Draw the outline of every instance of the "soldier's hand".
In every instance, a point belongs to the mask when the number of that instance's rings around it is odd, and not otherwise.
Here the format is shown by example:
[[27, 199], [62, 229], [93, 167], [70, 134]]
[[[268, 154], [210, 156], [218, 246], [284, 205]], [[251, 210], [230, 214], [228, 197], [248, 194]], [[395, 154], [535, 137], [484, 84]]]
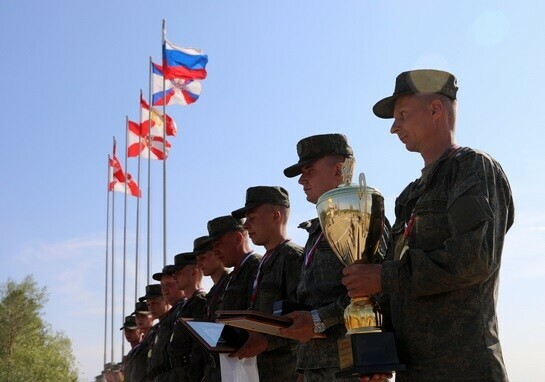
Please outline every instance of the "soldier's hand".
[[382, 290], [381, 281], [381, 270], [382, 266], [379, 264], [353, 264], [343, 269], [343, 275], [342, 282], [346, 287], [348, 291], [348, 296], [352, 298], [357, 297], [370, 296], [380, 292]]
[[266, 337], [262, 334], [257, 332], [249, 331], [249, 335], [248, 339], [244, 345], [235, 352], [230, 354], [229, 357], [235, 357], [241, 359], [253, 357], [258, 355], [267, 350], [268, 346], [268, 342]]
[[286, 328], [280, 328], [279, 331], [281, 335], [290, 338], [295, 339], [299, 341], [304, 343], [312, 339], [315, 335], [313, 321], [310, 312], [306, 311], [295, 311], [282, 317], [287, 317], [293, 321], [292, 325]]
[[393, 378], [391, 373], [388, 374], [379, 374], [360, 376], [359, 378], [360, 382], [385, 382], [389, 380], [389, 378]]

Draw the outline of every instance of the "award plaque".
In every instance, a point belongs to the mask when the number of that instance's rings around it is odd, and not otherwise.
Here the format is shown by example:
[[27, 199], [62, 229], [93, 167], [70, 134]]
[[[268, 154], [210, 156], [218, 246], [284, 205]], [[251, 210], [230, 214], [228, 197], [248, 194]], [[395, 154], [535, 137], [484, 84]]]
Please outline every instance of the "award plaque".
[[[375, 188], [367, 187], [364, 175], [360, 174], [359, 184], [355, 185], [350, 184], [354, 162], [354, 158], [347, 158], [343, 164], [343, 184], [337, 188], [326, 192], [318, 199], [317, 206], [318, 214], [323, 233], [332, 249], [342, 263], [347, 266], [356, 263], [369, 263], [375, 255], [379, 247], [385, 221], [383, 196]], [[345, 376], [362, 374], [385, 373], [405, 369], [405, 365], [399, 363], [393, 333], [383, 331], [381, 327], [381, 317], [368, 295], [353, 298], [343, 314], [347, 331], [346, 336], [338, 341], [339, 351], [340, 370], [336, 375]]]

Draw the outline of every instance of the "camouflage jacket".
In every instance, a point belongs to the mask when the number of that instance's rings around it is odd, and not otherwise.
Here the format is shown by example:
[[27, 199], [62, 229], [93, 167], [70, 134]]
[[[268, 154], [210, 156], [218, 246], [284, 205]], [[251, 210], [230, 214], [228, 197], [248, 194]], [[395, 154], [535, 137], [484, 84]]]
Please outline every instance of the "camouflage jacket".
[[[326, 327], [326, 339], [312, 339], [305, 343], [301, 343], [298, 348], [298, 354], [297, 369], [301, 370], [308, 369], [339, 367], [337, 340], [345, 335], [346, 331], [343, 318], [344, 310], [349, 302], [346, 289], [341, 283], [342, 273], [344, 266], [331, 249], [326, 239], [322, 237], [317, 246], [312, 260], [307, 267], [303, 266], [300, 282], [297, 291], [298, 302], [309, 305], [313, 309], [317, 309], [320, 317]], [[318, 218], [299, 225], [308, 231], [309, 235], [305, 248], [306, 254], [315, 244], [322, 232]]]
[[131, 349], [130, 371], [125, 374], [125, 369], [124, 372], [125, 380], [133, 382], [144, 382], [151, 379], [147, 378], [146, 379], [147, 371], [148, 354], [154, 339], [155, 335], [155, 326], [150, 329], [148, 333], [137, 346]]
[[215, 311], [217, 310], [222, 296], [227, 282], [228, 277], [228, 273], [226, 271], [220, 279], [217, 284], [214, 284], [209, 291], [206, 297], [206, 303], [204, 312], [203, 319], [207, 321], [215, 321]]
[[167, 372], [171, 369], [171, 365], [167, 349], [167, 345], [169, 344], [173, 331], [174, 323], [179, 310], [184, 305], [184, 300], [180, 300], [177, 304], [170, 309], [159, 321], [154, 327], [156, 334], [151, 347], [148, 358], [148, 365], [147, 370], [149, 375], [154, 377], [160, 374]]
[[171, 365], [175, 368], [182, 368], [185, 370], [177, 370], [172, 372], [175, 376], [174, 380], [181, 382], [184, 381], [200, 381], [204, 365], [204, 359], [202, 353], [179, 321], [180, 318], [185, 318], [202, 319], [206, 302], [206, 292], [197, 290], [181, 307], [178, 311], [176, 316], [172, 335], [169, 343], [167, 349]]
[[[382, 267], [382, 288], [390, 297], [391, 319], [401, 360], [406, 363], [407, 371], [397, 373], [396, 381], [507, 381], [498, 334], [496, 307], [499, 274], [504, 237], [513, 222], [514, 207], [510, 187], [503, 171], [498, 163], [487, 154], [466, 148], [442, 155], [422, 178], [410, 184], [396, 200], [396, 221], [392, 229], [396, 246], [392, 246]], [[405, 227], [414, 211], [413, 228], [408, 240], [408, 251], [399, 259], [404, 244], [400, 245]]]
[[252, 286], [261, 257], [255, 253], [251, 253], [239, 268], [232, 271], [228, 276], [226, 287], [218, 307], [219, 310], [246, 310], [248, 307], [248, 301], [251, 291]]
[[[248, 308], [267, 313], [272, 313], [272, 304], [279, 300], [291, 300], [296, 301], [296, 291], [300, 280], [303, 248], [290, 240], [273, 249], [268, 257], [263, 257], [264, 261], [260, 268], [257, 292], [254, 300], [250, 297]], [[285, 380], [297, 380], [296, 365], [296, 354], [297, 342], [276, 336], [267, 336], [268, 344], [268, 350], [257, 357], [258, 369], [261, 382]]]

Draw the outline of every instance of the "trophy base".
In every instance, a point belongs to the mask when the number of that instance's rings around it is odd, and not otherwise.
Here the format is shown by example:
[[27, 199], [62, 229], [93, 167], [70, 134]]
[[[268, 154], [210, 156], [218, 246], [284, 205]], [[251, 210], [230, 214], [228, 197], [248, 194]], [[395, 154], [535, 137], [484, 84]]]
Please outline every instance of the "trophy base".
[[394, 336], [392, 332], [382, 332], [378, 333], [364, 333], [348, 335], [338, 341], [340, 367], [340, 371], [335, 374], [340, 377], [355, 375], [361, 375], [379, 373], [388, 373], [400, 370], [405, 370], [405, 365], [400, 363], [397, 354]]

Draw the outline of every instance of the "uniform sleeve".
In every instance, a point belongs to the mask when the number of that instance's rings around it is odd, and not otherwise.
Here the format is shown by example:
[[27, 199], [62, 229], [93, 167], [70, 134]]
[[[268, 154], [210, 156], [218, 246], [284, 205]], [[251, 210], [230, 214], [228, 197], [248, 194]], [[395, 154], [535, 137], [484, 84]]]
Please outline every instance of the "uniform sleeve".
[[[439, 294], [467, 287], [487, 280], [500, 266], [504, 235], [513, 223], [513, 205], [510, 187], [500, 166], [488, 157], [478, 156], [460, 165], [451, 189], [448, 193], [449, 197], [443, 210], [439, 203], [429, 203], [427, 210], [419, 216], [417, 211], [415, 224], [419, 226], [417, 245], [413, 246], [409, 243], [409, 250], [400, 261], [385, 261], [382, 267], [382, 287], [385, 292], [407, 292], [416, 297]], [[434, 240], [443, 241], [433, 244]]]

